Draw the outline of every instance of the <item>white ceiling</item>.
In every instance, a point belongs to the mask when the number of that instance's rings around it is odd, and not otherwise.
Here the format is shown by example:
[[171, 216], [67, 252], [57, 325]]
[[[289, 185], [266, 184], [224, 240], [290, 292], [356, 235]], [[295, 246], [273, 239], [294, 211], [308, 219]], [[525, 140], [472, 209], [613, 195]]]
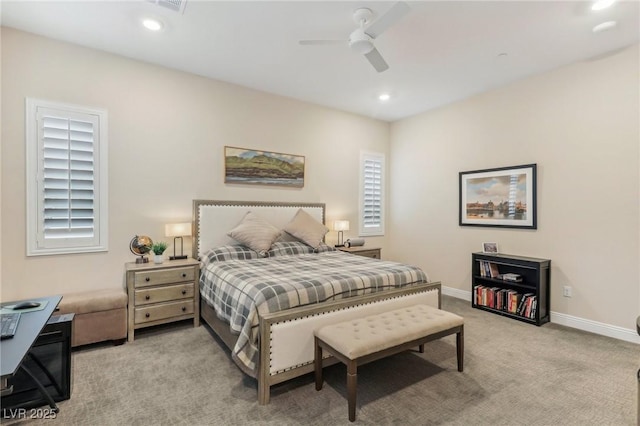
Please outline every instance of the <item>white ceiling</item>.
[[[389, 70], [378, 74], [365, 58], [351, 51], [347, 45], [299, 46], [299, 39], [346, 39], [356, 27], [351, 15], [356, 8], [368, 7], [379, 17], [396, 2], [382, 1], [188, 1], [182, 15], [146, 1], [18, 1], [2, 0], [0, 12], [2, 25], [264, 91], [389, 121], [420, 113], [562, 65], [594, 58], [638, 42], [640, 38], [639, 1], [619, 1], [607, 10], [592, 12], [588, 1], [408, 1], [411, 12], [376, 39], [376, 46], [390, 66]], [[151, 33], [140, 25], [142, 17], [154, 15], [164, 22], [164, 31]], [[592, 26], [607, 20], [617, 20], [615, 29], [596, 34], [592, 33]], [[391, 92], [392, 99], [384, 103], [377, 99], [378, 93]]]

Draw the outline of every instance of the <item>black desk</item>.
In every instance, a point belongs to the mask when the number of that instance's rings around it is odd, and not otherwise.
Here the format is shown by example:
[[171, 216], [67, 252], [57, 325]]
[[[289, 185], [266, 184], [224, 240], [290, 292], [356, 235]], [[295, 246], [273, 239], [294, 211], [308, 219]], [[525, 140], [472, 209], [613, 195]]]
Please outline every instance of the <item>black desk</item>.
[[[0, 356], [1, 384], [2, 394], [11, 393], [11, 388], [7, 389], [8, 379], [15, 374], [22, 365], [23, 361], [29, 352], [62, 298], [61, 296], [52, 296], [48, 297], [28, 299], [41, 302], [48, 302], [46, 306], [41, 310], [28, 312], [22, 312], [16, 332], [13, 338], [2, 340], [0, 342]], [[29, 371], [22, 367], [29, 376], [32, 377], [52, 408], [57, 408], [53, 400], [38, 380]], [[8, 302], [1, 305], [13, 305], [20, 302]]]

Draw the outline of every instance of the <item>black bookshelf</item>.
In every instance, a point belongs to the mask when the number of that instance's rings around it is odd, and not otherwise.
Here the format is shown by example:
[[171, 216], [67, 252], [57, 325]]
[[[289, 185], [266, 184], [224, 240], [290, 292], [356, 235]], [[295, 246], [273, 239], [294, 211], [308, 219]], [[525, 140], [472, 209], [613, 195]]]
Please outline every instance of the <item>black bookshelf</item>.
[[[504, 254], [478, 253], [472, 253], [472, 307], [490, 312], [539, 326], [549, 321], [550, 303], [549, 299], [550, 279], [550, 268], [551, 260]], [[519, 278], [518, 282], [505, 279], [505, 274], [514, 274]]]

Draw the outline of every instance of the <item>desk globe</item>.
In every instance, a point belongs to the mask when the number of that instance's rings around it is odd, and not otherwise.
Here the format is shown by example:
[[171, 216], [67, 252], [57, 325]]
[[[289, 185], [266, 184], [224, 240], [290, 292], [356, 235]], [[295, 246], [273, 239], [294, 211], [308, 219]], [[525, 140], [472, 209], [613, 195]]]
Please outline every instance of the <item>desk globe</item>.
[[149, 253], [153, 244], [153, 242], [151, 238], [147, 236], [141, 235], [140, 236], [136, 235], [130, 242], [130, 250], [134, 255], [139, 256], [136, 260], [136, 264], [145, 263], [149, 263], [149, 258], [144, 256]]

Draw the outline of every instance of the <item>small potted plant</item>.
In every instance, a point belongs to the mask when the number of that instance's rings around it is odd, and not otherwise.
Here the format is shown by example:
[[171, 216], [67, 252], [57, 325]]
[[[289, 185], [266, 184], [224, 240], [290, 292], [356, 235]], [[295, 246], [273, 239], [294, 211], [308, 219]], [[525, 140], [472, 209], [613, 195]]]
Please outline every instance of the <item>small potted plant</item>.
[[163, 254], [166, 249], [168, 245], [167, 243], [163, 242], [156, 242], [152, 245], [151, 249], [154, 253], [154, 263], [158, 264], [163, 263]]

